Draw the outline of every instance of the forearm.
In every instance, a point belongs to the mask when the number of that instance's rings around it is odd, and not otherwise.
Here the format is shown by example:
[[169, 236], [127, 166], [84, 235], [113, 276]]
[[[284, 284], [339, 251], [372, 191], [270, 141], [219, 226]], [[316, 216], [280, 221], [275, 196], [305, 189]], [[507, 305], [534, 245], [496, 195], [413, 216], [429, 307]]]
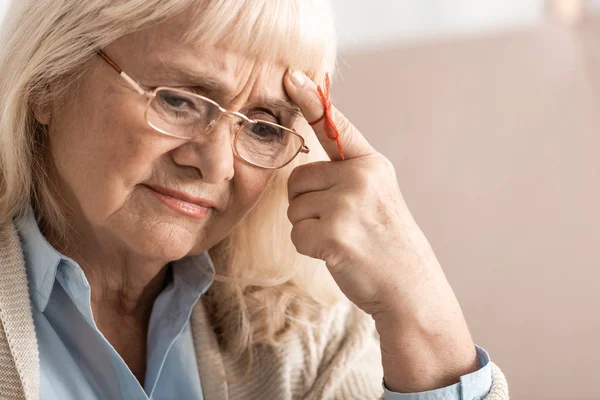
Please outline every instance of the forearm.
[[[480, 366], [474, 344], [456, 298], [450, 287], [445, 281], [436, 284], [436, 291], [425, 290], [420, 293], [436, 293], [437, 298], [411, 299], [403, 303], [402, 311], [392, 312], [375, 317], [376, 326], [379, 332], [385, 383], [389, 390], [398, 392], [411, 393], [441, 388], [459, 382], [461, 376], [476, 371]], [[419, 307], [411, 307], [409, 303], [416, 303]]]

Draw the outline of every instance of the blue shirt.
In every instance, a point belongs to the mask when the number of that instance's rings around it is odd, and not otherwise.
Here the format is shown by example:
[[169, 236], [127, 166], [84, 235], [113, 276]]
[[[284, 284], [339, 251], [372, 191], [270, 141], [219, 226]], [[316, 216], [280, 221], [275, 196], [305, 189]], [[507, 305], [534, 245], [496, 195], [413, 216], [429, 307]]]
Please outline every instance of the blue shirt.
[[[90, 302], [90, 286], [83, 271], [76, 262], [54, 250], [41, 233], [31, 210], [17, 226], [22, 239], [40, 357], [40, 400], [97, 399], [157, 400], [162, 399], [203, 399], [189, 320], [193, 307], [214, 281], [214, 266], [207, 252], [197, 256], [185, 258], [171, 264], [172, 280], [155, 301], [150, 318], [147, 341], [147, 367], [143, 388], [120, 356], [95, 325]], [[487, 353], [478, 347], [478, 353], [482, 366], [480, 370], [462, 377], [460, 383], [441, 389], [422, 393], [402, 394], [385, 390], [385, 398], [389, 400], [471, 400], [484, 397], [491, 389], [491, 368]]]

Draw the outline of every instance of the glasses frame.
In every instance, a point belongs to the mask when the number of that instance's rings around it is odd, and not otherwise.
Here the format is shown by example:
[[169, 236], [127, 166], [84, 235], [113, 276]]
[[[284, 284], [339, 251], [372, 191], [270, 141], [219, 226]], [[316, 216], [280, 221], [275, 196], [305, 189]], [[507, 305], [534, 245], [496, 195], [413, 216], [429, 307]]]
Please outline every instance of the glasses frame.
[[[307, 154], [311, 151], [306, 145], [305, 140], [301, 135], [293, 130], [274, 123], [269, 121], [251, 119], [247, 116], [239, 112], [227, 110], [215, 101], [211, 99], [201, 95], [180, 89], [166, 86], [160, 86], [151, 91], [144, 89], [143, 86], [126, 73], [109, 57], [101, 50], [97, 50], [97, 54], [115, 70], [128, 84], [134, 91], [148, 99], [145, 111], [144, 116], [148, 125], [159, 133], [172, 137], [188, 140], [192, 140], [202, 135], [209, 133], [223, 115], [229, 115], [237, 117], [244, 121], [235, 133], [234, 140], [232, 145], [234, 153], [241, 159], [251, 164], [260, 168], [274, 170], [283, 168], [290, 163], [301, 153]], [[195, 97], [208, 102], [216, 106], [221, 114], [210, 123], [205, 131], [193, 137], [185, 137], [176, 135], [159, 128], [151, 123], [148, 117], [148, 112], [152, 103], [155, 99], [158, 92], [163, 90], [167, 90], [176, 92]], [[253, 123], [262, 123], [280, 128], [298, 137], [301, 141], [301, 146], [285, 164], [277, 167], [265, 167], [247, 159], [240, 155], [237, 149], [238, 138], [240, 133], [247, 125]]]

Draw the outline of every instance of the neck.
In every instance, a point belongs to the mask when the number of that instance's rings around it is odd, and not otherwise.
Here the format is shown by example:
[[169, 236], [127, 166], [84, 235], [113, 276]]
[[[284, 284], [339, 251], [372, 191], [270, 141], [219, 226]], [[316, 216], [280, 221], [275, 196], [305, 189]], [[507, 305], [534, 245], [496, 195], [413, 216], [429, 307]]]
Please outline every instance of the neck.
[[83, 230], [70, 228], [65, 236], [69, 238], [68, 246], [62, 239], [46, 225], [42, 230], [42, 234], [55, 249], [78, 263], [84, 272], [91, 288], [91, 304], [95, 315], [105, 314], [119, 315], [126, 317], [133, 317], [145, 320], [149, 319], [150, 313], [155, 300], [168, 283], [170, 278], [167, 260], [153, 260], [138, 254], [132, 254], [109, 240], [103, 240], [97, 234]]

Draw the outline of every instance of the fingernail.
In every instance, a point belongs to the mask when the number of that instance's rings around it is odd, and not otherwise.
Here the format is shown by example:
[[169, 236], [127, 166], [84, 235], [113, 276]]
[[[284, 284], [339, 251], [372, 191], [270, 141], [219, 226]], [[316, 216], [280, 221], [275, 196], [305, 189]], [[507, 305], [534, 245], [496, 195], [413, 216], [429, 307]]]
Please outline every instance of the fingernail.
[[302, 72], [297, 70], [293, 70], [290, 75], [292, 81], [295, 86], [300, 88], [304, 86], [306, 82], [306, 75]]

